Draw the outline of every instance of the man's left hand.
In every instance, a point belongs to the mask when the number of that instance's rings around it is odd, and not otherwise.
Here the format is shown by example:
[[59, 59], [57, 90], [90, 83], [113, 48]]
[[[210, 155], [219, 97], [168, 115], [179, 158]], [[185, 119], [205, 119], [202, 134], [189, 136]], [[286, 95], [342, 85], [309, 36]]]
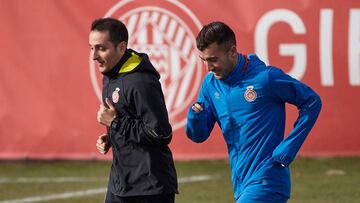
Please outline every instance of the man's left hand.
[[109, 127], [112, 121], [117, 117], [117, 113], [115, 108], [112, 102], [107, 98], [106, 97], [105, 103], [106, 101], [106, 105], [102, 104], [100, 104], [100, 107], [97, 114], [97, 119], [99, 123], [108, 127]]

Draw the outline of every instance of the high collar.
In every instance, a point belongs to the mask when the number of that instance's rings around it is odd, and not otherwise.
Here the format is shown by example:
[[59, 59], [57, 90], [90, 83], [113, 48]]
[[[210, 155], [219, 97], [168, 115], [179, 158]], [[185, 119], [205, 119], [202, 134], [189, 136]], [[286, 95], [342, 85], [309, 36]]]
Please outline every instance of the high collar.
[[228, 76], [228, 77], [221, 81], [223, 82], [229, 85], [230, 85], [241, 79], [243, 72], [242, 74], [244, 68], [248, 68], [246, 67], [244, 67], [246, 63], [245, 64], [245, 59], [246, 55], [243, 55], [239, 53], [238, 56], [238, 61], [231, 73]]
[[127, 49], [124, 54], [123, 56], [115, 66], [109, 71], [103, 74], [104, 75], [110, 78], [113, 78], [117, 76], [118, 75], [121, 68], [126, 61], [131, 57], [131, 53], [129, 49]]

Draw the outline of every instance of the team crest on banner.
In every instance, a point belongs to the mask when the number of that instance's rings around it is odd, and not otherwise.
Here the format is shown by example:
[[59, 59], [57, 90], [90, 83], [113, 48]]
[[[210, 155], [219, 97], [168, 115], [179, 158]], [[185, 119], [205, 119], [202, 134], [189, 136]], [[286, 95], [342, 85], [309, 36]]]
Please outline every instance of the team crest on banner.
[[[149, 55], [150, 60], [161, 76], [160, 80], [165, 99], [170, 121], [174, 130], [181, 128], [186, 124], [186, 112], [196, 96], [200, 85], [204, 68], [202, 63], [199, 59], [196, 49], [195, 38], [201, 28], [201, 24], [194, 14], [183, 4], [175, 0], [154, 1], [142, 0], [125, 0], [117, 3], [111, 7], [104, 17], [110, 17], [118, 19], [125, 23], [129, 32], [129, 38], [128, 47], [133, 49], [139, 52], [143, 52]], [[92, 61], [90, 55], [90, 68], [92, 83], [99, 99], [101, 99], [101, 76], [97, 70], [96, 64]]]
[[246, 101], [251, 102], [255, 101], [257, 97], [257, 93], [255, 91], [253, 86], [248, 86], [247, 89], [244, 94], [244, 99], [245, 97]]

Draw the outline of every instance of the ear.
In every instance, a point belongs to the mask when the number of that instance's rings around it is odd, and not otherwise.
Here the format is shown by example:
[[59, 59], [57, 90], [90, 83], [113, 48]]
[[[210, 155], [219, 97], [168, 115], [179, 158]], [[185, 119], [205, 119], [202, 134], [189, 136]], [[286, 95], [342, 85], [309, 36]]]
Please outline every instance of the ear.
[[121, 53], [122, 54], [124, 54], [127, 48], [127, 42], [123, 41], [119, 43], [116, 47], [117, 51]]
[[235, 45], [234, 45], [230, 48], [230, 52], [232, 56], [237, 57], [237, 49]]

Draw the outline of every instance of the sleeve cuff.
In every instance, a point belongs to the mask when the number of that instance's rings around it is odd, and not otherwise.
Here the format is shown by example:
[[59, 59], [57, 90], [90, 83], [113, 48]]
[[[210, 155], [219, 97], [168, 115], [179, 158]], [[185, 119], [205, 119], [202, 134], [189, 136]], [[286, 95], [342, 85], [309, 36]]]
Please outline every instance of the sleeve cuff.
[[273, 157], [276, 162], [280, 163], [282, 167], [288, 167], [290, 164], [292, 160], [293, 159], [288, 158], [290, 157], [284, 156], [275, 156]]

